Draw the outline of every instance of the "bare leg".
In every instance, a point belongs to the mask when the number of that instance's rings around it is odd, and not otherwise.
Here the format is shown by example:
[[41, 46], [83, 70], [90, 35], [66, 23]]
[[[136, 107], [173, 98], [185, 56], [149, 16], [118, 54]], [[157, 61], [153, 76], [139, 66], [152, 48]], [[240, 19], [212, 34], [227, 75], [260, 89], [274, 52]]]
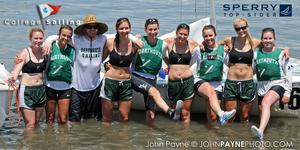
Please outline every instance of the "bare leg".
[[21, 110], [24, 120], [26, 128], [27, 129], [34, 129], [36, 124], [36, 119], [35, 110], [25, 109], [26, 108], [21, 108]]
[[70, 99], [61, 99], [59, 100], [58, 101], [58, 120], [59, 124], [66, 124], [68, 119], [67, 120], [68, 116], [68, 113], [70, 101]]
[[44, 111], [44, 107], [36, 107], [35, 110], [35, 115], [36, 119], [35, 126], [36, 128], [42, 116]]
[[155, 87], [151, 87], [148, 92], [149, 96], [151, 96], [159, 108], [160, 108], [165, 112], [167, 112], [170, 107], [168, 105], [163, 99], [160, 93]]
[[181, 119], [182, 118], [183, 123], [187, 124], [190, 123], [190, 113], [192, 101], [192, 99], [187, 99], [183, 101], [183, 106], [181, 114], [182, 115]]
[[209, 104], [214, 112], [217, 113], [221, 111], [222, 111], [222, 110], [219, 103], [216, 92], [215, 91], [208, 82], [204, 82], [198, 89], [198, 91], [197, 91], [199, 95], [203, 96], [204, 98], [208, 100]]
[[128, 122], [129, 118], [129, 113], [131, 108], [132, 102], [131, 100], [125, 100], [123, 101], [119, 101], [119, 114], [120, 112], [119, 116], [119, 120], [122, 122]]
[[207, 119], [209, 123], [215, 123], [216, 122], [218, 117], [217, 118], [217, 114], [213, 111], [208, 102], [208, 99], [206, 102], [206, 107]]
[[[237, 101], [235, 100], [229, 100], [225, 101], [225, 109], [226, 111], [230, 111], [237, 108]], [[227, 122], [230, 124], [232, 124], [234, 122], [235, 118], [235, 116]]]
[[56, 101], [54, 100], [49, 100], [47, 101], [46, 110], [46, 121], [48, 125], [52, 126], [54, 122], [55, 118], [56, 105]]
[[252, 109], [253, 103], [254, 102], [240, 102], [241, 114], [240, 119], [242, 123], [248, 123], [249, 121], [249, 117]]
[[263, 133], [268, 123], [270, 118], [270, 113], [271, 115], [270, 110], [271, 106], [279, 99], [279, 95], [274, 91], [273, 92], [272, 90], [268, 92], [264, 97], [262, 101], [262, 114], [261, 116], [259, 129], [260, 129]]
[[153, 110], [148, 110], [146, 113], [146, 117], [147, 123], [152, 124], [155, 120], [155, 111]]
[[113, 108], [113, 102], [109, 100], [103, 99], [103, 97], [101, 101], [102, 107], [102, 123], [105, 124], [110, 124], [112, 122]]

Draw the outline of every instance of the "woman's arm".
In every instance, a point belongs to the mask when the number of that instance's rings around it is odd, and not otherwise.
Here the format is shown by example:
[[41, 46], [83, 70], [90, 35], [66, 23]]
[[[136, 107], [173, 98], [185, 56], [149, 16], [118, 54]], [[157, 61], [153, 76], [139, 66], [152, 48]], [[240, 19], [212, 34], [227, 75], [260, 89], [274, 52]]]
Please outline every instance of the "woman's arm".
[[231, 48], [232, 50], [232, 40], [231, 42], [232, 37], [226, 37], [222, 40], [218, 41], [218, 45], [224, 45], [225, 48], [224, 49], [225, 52], [229, 52], [230, 50]]
[[285, 76], [285, 88], [284, 86], [285, 90], [284, 97], [283, 96], [282, 101], [285, 105], [286, 104], [289, 102], [289, 98], [292, 90], [292, 66], [289, 61], [289, 59], [286, 59], [284, 55], [281, 60], [281, 66], [284, 72]]
[[23, 66], [27, 60], [26, 58], [28, 57], [28, 53], [26, 49], [27, 48], [23, 49], [18, 55], [17, 53], [17, 58], [21, 59], [23, 61], [21, 61], [17, 63], [15, 63], [15, 65], [13, 69], [10, 74], [9, 80], [13, 82], [16, 80], [17, 80], [17, 78], [22, 69]]
[[110, 38], [109, 40], [108, 38], [104, 46], [103, 52], [102, 61], [106, 60], [106, 59], [108, 56], [110, 52], [110, 49], [112, 49], [114, 38]]

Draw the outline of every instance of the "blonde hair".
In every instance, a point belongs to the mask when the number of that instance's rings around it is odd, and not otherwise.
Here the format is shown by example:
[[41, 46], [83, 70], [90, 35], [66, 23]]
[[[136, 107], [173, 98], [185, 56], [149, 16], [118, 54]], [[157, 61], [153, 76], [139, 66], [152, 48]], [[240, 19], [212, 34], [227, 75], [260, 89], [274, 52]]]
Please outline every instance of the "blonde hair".
[[34, 32], [41, 32], [44, 36], [44, 31], [42, 29], [38, 28], [32, 28], [29, 33], [29, 39], [30, 41]]
[[[249, 27], [248, 22], [245, 18], [236, 18], [233, 23], [233, 27], [234, 26], [238, 24], [236, 23], [243, 22], [245, 23], [247, 27]], [[251, 36], [249, 32], [249, 29], [247, 32], [246, 38], [249, 43], [252, 49], [254, 46], [254, 44]]]

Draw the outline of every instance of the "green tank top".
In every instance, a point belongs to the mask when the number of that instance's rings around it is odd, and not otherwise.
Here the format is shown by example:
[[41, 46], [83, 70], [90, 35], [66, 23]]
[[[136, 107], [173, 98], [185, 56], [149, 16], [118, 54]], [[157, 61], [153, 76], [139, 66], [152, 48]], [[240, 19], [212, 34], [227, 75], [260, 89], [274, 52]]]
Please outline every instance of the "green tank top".
[[143, 49], [142, 47], [137, 54], [135, 64], [135, 70], [140, 72], [147, 73], [154, 75], [157, 75], [160, 69], [162, 64], [163, 46], [163, 41], [159, 39], [157, 39], [157, 41], [155, 45], [150, 45], [148, 41], [146, 36], [143, 36], [141, 39], [144, 43]]
[[74, 52], [74, 48], [68, 44], [66, 49], [65, 50], [61, 50], [58, 46], [57, 48], [56, 42], [53, 42], [52, 45], [52, 51], [50, 55], [50, 64], [47, 73], [47, 79], [50, 81], [64, 81], [70, 83], [72, 79], [72, 71], [71, 67], [73, 62]]
[[203, 52], [202, 50], [201, 52], [201, 56], [200, 69], [198, 70], [198, 74], [200, 77], [202, 79], [206, 81], [220, 81], [222, 80], [223, 70], [223, 62], [224, 50], [224, 46], [220, 45], [221, 46], [218, 46], [216, 50], [208, 49], [207, 49]]
[[279, 57], [281, 52], [281, 49], [277, 48], [272, 52], [264, 53], [262, 50], [262, 49], [257, 50], [256, 66], [256, 70], [257, 80], [260, 81], [264, 81], [277, 80], [281, 78], [280, 67], [279, 61]]

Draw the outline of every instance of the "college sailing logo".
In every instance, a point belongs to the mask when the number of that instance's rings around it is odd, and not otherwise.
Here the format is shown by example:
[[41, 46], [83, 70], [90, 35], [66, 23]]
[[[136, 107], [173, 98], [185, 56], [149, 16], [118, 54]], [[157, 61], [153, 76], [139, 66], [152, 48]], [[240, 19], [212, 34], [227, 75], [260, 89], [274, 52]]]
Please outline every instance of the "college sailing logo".
[[38, 26], [42, 25], [42, 27], [45, 31], [45, 25], [73, 25], [77, 26], [83, 23], [82, 22], [82, 21], [78, 19], [74, 20], [75, 19], [70, 19], [69, 17], [65, 18], [61, 18], [57, 19], [49, 17], [50, 16], [58, 13], [62, 6], [60, 5], [42, 4], [38, 4], [40, 5], [36, 5], [36, 8], [38, 13], [39, 19], [35, 19], [19, 18], [5, 18], [3, 22], [4, 25], [17, 26], [21, 25], [30, 26]]
[[279, 8], [280, 12], [279, 13], [280, 17], [291, 17], [292, 15], [292, 5], [290, 4], [280, 4]]
[[39, 4], [41, 5], [37, 5], [39, 16], [40, 14], [43, 19], [51, 15], [58, 13], [58, 12], [61, 7], [61, 5], [53, 6], [55, 5], [47, 4]]
[[41, 22], [41, 24], [44, 31], [45, 29], [44, 23], [43, 19], [51, 15], [58, 13], [58, 12], [61, 7], [61, 5], [53, 6], [55, 5], [47, 4], [39, 4], [41, 5], [37, 5], [37, 9]]

